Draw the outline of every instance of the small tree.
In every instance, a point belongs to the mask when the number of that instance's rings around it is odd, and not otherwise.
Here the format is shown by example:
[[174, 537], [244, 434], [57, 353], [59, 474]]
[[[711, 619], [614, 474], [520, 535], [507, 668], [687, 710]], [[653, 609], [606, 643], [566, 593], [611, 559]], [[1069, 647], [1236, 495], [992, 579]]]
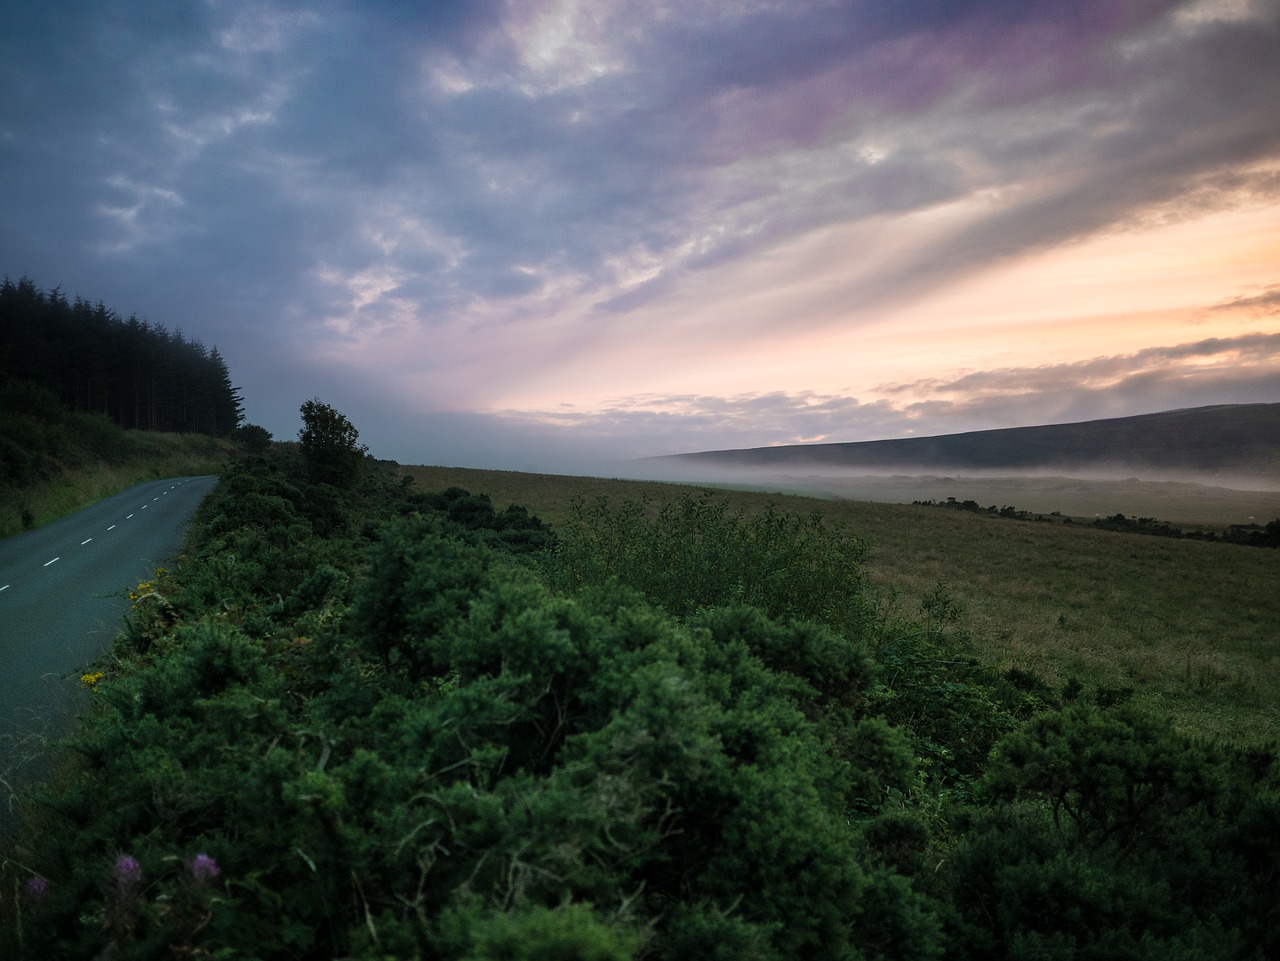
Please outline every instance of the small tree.
[[338, 487], [349, 488], [357, 481], [367, 447], [358, 443], [358, 431], [340, 412], [314, 398], [303, 403], [300, 410], [304, 426], [298, 434], [310, 480], [316, 483], [328, 483]]
[[243, 424], [233, 432], [232, 436], [247, 450], [253, 453], [263, 453], [270, 448], [272, 437], [271, 433], [265, 428], [255, 424]]

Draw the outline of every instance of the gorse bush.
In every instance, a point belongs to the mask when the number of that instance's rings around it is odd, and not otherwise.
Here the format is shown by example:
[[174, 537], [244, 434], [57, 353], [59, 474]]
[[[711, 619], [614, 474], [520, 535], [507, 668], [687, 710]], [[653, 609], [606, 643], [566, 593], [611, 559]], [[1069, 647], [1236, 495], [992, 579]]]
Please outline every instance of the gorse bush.
[[[162, 643], [167, 652], [98, 687], [97, 708], [75, 745], [100, 788], [44, 801], [66, 825], [94, 821], [99, 855], [85, 859], [79, 843], [44, 845], [38, 873], [58, 892], [27, 939], [49, 958], [68, 944], [51, 922], [94, 900], [100, 868], [118, 846], [147, 869], [196, 847], [218, 860], [223, 881], [200, 942], [277, 956], [391, 955], [478, 956], [522, 932], [568, 949], [681, 958], [684, 946], [747, 945], [756, 957], [846, 957], [856, 936], [854, 904], [871, 883], [859, 864], [843, 762], [804, 710], [855, 706], [869, 670], [864, 658], [821, 629], [779, 628], [757, 611], [727, 611], [685, 627], [623, 588], [596, 590], [575, 599], [555, 597], [528, 568], [440, 533], [438, 520], [414, 516], [393, 523], [370, 555], [369, 569], [346, 617], [302, 642], [281, 603], [242, 589], [217, 617], [176, 625]], [[104, 939], [126, 956], [150, 957], [168, 932], [142, 889], [126, 923], [84, 933], [74, 950]], [[279, 629], [258, 641], [243, 631], [266, 618]], [[204, 523], [221, 540], [234, 534], [220, 513]], [[868, 767], [861, 792], [884, 794]], [[296, 515], [280, 509], [274, 520], [293, 527]], [[238, 511], [244, 483], [228, 484]], [[863, 733], [852, 723], [845, 739], [855, 743]]]
[[302, 459], [286, 451], [234, 467], [196, 515], [182, 565], [141, 584], [116, 652], [83, 680], [92, 702], [55, 778], [23, 801], [24, 829], [0, 862], [0, 956], [17, 958], [492, 959], [889, 959], [1091, 957], [1265, 957], [1275, 954], [1277, 780], [1273, 754], [1192, 745], [1124, 706], [1060, 698], [1029, 675], [992, 676], [969, 657], [944, 590], [916, 620], [876, 621], [862, 585], [857, 538], [776, 509], [748, 518], [702, 494], [664, 505], [585, 506], [555, 535], [535, 518], [462, 491], [414, 492], [373, 461], [350, 491], [315, 482]]
[[983, 957], [1162, 958], [1270, 958], [1280, 952], [1280, 879], [1274, 857], [1280, 837], [1280, 771], [1273, 752], [1226, 748], [1177, 737], [1166, 725], [1123, 706], [1107, 709], [1078, 702], [1037, 717], [1002, 742], [981, 784], [985, 802], [974, 811], [947, 875], [954, 901], [968, 927], [967, 937]]

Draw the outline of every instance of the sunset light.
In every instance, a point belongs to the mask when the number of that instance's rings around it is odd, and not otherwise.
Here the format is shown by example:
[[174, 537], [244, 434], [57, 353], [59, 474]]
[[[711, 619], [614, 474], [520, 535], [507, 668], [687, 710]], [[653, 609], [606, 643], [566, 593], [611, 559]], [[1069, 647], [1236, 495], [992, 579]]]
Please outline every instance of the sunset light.
[[205, 4], [156, 20], [126, 4], [67, 23], [33, 5], [5, 35], [0, 135], [6, 227], [0, 234], [2, 270], [104, 301], [219, 345], [243, 383], [248, 418], [289, 437], [299, 396], [323, 388], [389, 456], [412, 461], [539, 467], [713, 448], [944, 433], [1280, 399], [1280, 22], [1275, 4], [1250, 0], [1032, 5], [828, 3], [687, 5], [549, 0], [433, 6]]

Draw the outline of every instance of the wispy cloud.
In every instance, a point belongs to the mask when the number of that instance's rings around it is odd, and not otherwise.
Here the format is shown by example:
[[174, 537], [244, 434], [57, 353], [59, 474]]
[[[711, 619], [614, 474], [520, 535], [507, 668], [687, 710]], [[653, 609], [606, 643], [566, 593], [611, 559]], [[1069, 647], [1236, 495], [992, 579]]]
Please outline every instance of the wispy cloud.
[[[1239, 364], [1193, 363], [1170, 348], [1131, 349], [1140, 316], [1147, 344], [1191, 344], [1193, 320], [1215, 318], [1205, 334], [1266, 333], [1275, 316], [1280, 210], [1280, 9], [1266, 0], [1086, 0], [1082, 3], [714, 0], [542, 0], [360, 5], [337, 0], [179, 5], [126, 1], [15, 6], [0, 37], [1, 270], [106, 301], [217, 342], [242, 378], [250, 416], [286, 432], [296, 407], [289, 394], [341, 390], [376, 419], [482, 424], [563, 429], [618, 449], [734, 437], [772, 444], [856, 432], [883, 434], [975, 423], [981, 417], [1117, 410], [1162, 401], [1258, 395], [1271, 362], [1246, 351]], [[1195, 295], [1122, 310], [1098, 302], [1120, 286], [1110, 277], [1062, 313], [1121, 316], [1113, 338], [1037, 368], [1030, 350], [997, 352], [976, 366], [956, 357], [985, 320], [957, 293], [980, 279], [1116, 237], [1137, 237], [1127, 254], [1136, 265], [1145, 239], [1235, 213], [1243, 225], [1229, 261], [1206, 248]], [[921, 365], [920, 337], [935, 350], [925, 369], [892, 374], [893, 361]], [[1024, 343], [1043, 307], [1026, 299]], [[834, 351], [848, 353], [843, 380], [831, 373]], [[283, 369], [308, 383], [295, 388], [271, 372]], [[1021, 407], [996, 403], [1022, 391]]]
[[1266, 289], [1259, 293], [1240, 296], [1214, 306], [1216, 310], [1229, 310], [1248, 309], [1259, 313], [1268, 315], [1280, 312], [1280, 285], [1275, 285]]
[[627, 437], [626, 448], [649, 454], [807, 443], [842, 442], [1082, 420], [1220, 403], [1249, 403], [1280, 396], [1280, 333], [1220, 338], [1062, 364], [965, 372], [956, 376], [874, 385], [865, 399], [803, 391], [735, 395], [638, 395], [585, 411], [568, 405], [555, 411], [492, 411], [503, 422], [541, 431], [553, 429], [606, 449], [610, 438]]

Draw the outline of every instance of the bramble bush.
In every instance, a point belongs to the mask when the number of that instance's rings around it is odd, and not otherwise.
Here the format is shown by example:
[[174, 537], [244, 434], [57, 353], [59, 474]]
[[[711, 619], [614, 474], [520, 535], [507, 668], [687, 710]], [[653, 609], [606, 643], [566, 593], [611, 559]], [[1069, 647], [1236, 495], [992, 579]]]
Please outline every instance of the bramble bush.
[[1018, 728], [1024, 721], [1058, 702], [1059, 696], [1034, 675], [1014, 670], [1001, 675], [977, 661], [967, 632], [959, 626], [964, 610], [942, 584], [921, 602], [917, 619], [885, 618], [874, 634], [869, 647], [880, 670], [870, 696], [873, 711], [899, 728], [911, 732], [923, 775], [940, 788], [967, 788], [985, 770], [990, 753], [1000, 739]]

